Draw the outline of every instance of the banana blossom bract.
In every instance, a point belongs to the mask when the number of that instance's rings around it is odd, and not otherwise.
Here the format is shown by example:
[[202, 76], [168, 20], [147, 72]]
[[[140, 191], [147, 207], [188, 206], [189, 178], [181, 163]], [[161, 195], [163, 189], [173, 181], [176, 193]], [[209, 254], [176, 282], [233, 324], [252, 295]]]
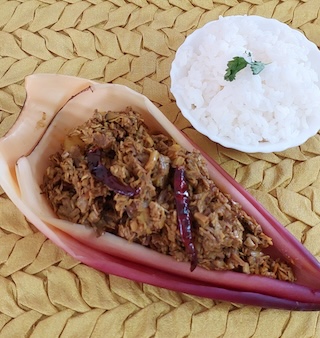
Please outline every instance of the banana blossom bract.
[[67, 133], [90, 118], [95, 110], [104, 111], [118, 111], [130, 106], [136, 111], [140, 112], [151, 132], [161, 132], [174, 138], [177, 142], [190, 151], [197, 147], [180, 131], [145, 97], [124, 86], [113, 84], [100, 84], [89, 80], [61, 75], [38, 74], [26, 77], [26, 101], [16, 122], [11, 129], [0, 141], [0, 184], [9, 197], [27, 218], [34, 225], [46, 236], [76, 259], [103, 272], [108, 273], [172, 290], [209, 298], [264, 307], [298, 310], [320, 310], [320, 263], [290, 233], [212, 159], [202, 152], [207, 162], [210, 175], [220, 189], [229, 194], [242, 205], [245, 211], [260, 223], [265, 234], [271, 237], [274, 244], [269, 252], [291, 264], [297, 279], [295, 283], [276, 280], [261, 276], [228, 271], [208, 271], [199, 267], [192, 272], [188, 263], [177, 262], [173, 258], [107, 233], [98, 238], [92, 229], [57, 218], [40, 189], [44, 173], [49, 163], [49, 156], [58, 151]]

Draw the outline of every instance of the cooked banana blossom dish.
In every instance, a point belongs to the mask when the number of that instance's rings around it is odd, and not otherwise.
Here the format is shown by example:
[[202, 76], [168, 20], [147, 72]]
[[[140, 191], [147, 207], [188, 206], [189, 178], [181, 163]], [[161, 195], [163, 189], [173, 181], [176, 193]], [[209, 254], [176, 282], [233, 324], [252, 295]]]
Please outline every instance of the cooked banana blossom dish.
[[129, 108], [123, 112], [94, 113], [94, 117], [68, 134], [63, 145], [63, 151], [51, 156], [51, 163], [46, 172], [42, 188], [59, 217], [75, 223], [80, 223], [94, 228], [98, 235], [110, 232], [131, 241], [141, 244], [164, 254], [173, 256], [178, 261], [191, 261], [191, 271], [198, 265], [207, 269], [231, 270], [262, 275], [283, 280], [294, 281], [292, 269], [286, 264], [263, 253], [263, 249], [272, 245], [272, 239], [263, 233], [261, 227], [254, 219], [247, 215], [238, 203], [219, 190], [209, 175], [205, 161], [199, 151], [188, 152], [171, 138], [162, 134], [151, 135], [140, 116]]
[[197, 145], [171, 123], [158, 108], [144, 96], [124, 86], [113, 84], [101, 84], [89, 80], [61, 75], [37, 74], [26, 78], [27, 98], [18, 119], [6, 135], [0, 139], [0, 186], [32, 224], [57, 245], [78, 260], [101, 271], [159, 287], [207, 298], [272, 308], [303, 310], [320, 310], [320, 264], [310, 252], [258, 202]]

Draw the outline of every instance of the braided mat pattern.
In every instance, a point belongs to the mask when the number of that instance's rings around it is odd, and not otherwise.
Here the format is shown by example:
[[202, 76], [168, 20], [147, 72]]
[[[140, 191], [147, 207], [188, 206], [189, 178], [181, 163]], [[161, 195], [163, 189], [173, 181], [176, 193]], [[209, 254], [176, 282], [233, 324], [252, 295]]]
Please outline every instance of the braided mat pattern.
[[[176, 51], [189, 33], [221, 15], [252, 14], [275, 18], [303, 31], [308, 38], [320, 46], [320, 20], [318, 16], [320, 0], [168, 0], [95, 0], [81, 1], [75, 0], [57, 1], [53, 0], [7, 1], [0, 0], [0, 135], [4, 134], [14, 122], [25, 100], [24, 77], [32, 73], [56, 73], [74, 75], [99, 81], [124, 84], [149, 97], [164, 113], [208, 152], [234, 177], [277, 217], [316, 257], [320, 259], [320, 134], [314, 137], [301, 146], [281, 153], [251, 155], [226, 149], [209, 141], [195, 132], [181, 116], [169, 91], [170, 80], [169, 76], [170, 66]], [[241, 337], [289, 337], [320, 337], [320, 312], [294, 312], [262, 309], [193, 297], [103, 274], [77, 262], [48, 240], [23, 218], [0, 188], [0, 337], [47, 337], [133, 337]]]

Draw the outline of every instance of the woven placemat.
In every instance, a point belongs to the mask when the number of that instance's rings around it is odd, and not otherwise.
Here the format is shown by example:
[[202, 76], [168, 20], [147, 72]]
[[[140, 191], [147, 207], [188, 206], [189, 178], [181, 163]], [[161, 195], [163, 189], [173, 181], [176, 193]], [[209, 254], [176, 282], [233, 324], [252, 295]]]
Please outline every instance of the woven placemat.
[[[301, 146], [281, 153], [251, 155], [227, 149], [213, 143], [196, 133], [181, 116], [169, 91], [170, 80], [169, 76], [170, 66], [176, 51], [189, 33], [221, 15], [252, 14], [275, 18], [303, 31], [308, 38], [320, 46], [320, 20], [318, 16], [320, 0], [246, 0], [141, 0], [79, 1], [75, 0], [57, 1], [52, 0], [0, 1], [0, 135], [4, 134], [15, 120], [25, 99], [24, 77], [33, 73], [54, 73], [74, 75], [98, 81], [124, 84], [147, 96], [173, 121], [199, 144], [264, 205], [319, 259], [320, 255], [320, 136], [317, 135]], [[18, 211], [0, 188], [0, 337], [47, 337], [143, 337], [256, 337], [301, 337], [320, 337], [320, 325], [319, 312], [291, 312], [230, 304], [173, 292], [101, 273], [74, 260], [36, 230]]]

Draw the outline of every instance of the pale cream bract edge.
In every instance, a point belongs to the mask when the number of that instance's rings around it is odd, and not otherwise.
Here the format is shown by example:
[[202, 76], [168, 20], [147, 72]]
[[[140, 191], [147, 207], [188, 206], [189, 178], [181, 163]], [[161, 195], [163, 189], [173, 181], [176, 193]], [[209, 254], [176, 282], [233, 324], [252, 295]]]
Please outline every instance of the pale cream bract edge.
[[206, 125], [200, 121], [195, 117], [196, 111], [191, 111], [187, 106], [183, 98], [185, 91], [181, 92], [178, 83], [179, 79], [182, 77], [185, 70], [178, 65], [185, 59], [185, 49], [193, 46], [199, 42], [207, 33], [211, 33], [213, 27], [219, 27], [219, 20], [228, 20], [230, 25], [236, 25], [244, 19], [257, 23], [262, 29], [265, 28], [270, 31], [287, 33], [294, 34], [297, 41], [309, 51], [310, 55], [309, 60], [319, 77], [320, 84], [320, 52], [315, 44], [307, 39], [300, 31], [291, 28], [287, 25], [275, 19], [266, 18], [254, 15], [235, 15], [231, 16], [221, 17], [217, 20], [211, 21], [206, 24], [189, 35], [177, 51], [173, 61], [170, 73], [171, 81], [171, 91], [175, 98], [177, 104], [185, 118], [189, 120], [193, 127], [213, 141], [218, 143], [226, 147], [249, 153], [255, 153], [259, 152], [264, 153], [279, 152], [302, 144], [308, 139], [316, 134], [320, 128], [320, 114], [317, 116], [313, 116], [309, 123], [309, 129], [305, 129], [297, 136], [287, 140], [276, 143], [265, 142], [261, 142], [257, 145], [236, 143], [226, 137], [222, 137], [208, 129]]
[[[19, 117], [12, 129], [0, 140], [0, 184], [9, 197], [32, 224], [56, 244], [66, 249], [71, 255], [73, 248], [68, 247], [64, 239], [63, 233], [67, 234], [87, 246], [129, 261], [152, 267], [160, 270], [222, 285], [229, 285], [233, 286], [236, 281], [247, 280], [247, 275], [230, 271], [221, 274], [199, 268], [196, 273], [190, 271], [189, 263], [180, 263], [169, 257], [134, 243], [130, 243], [123, 239], [111, 234], [107, 234], [97, 237], [93, 229], [60, 219], [54, 214], [40, 188], [45, 170], [49, 162], [49, 156], [60, 149], [61, 143], [68, 132], [90, 118], [95, 111], [122, 110], [129, 106], [141, 113], [146, 123], [151, 130], [168, 134], [189, 151], [194, 148], [190, 141], [144, 96], [124, 86], [112, 84], [100, 84], [87, 80], [68, 76], [48, 74], [36, 74], [26, 78], [27, 99]], [[289, 245], [281, 227], [274, 227], [268, 218], [260, 212], [256, 201], [250, 201], [235, 184], [231, 184], [228, 176], [208, 160], [208, 169], [211, 177], [221, 189], [229, 194], [242, 205], [244, 209], [262, 225], [265, 233], [273, 238], [274, 246], [278, 248], [280, 255], [294, 262], [297, 267], [306, 265], [300, 257], [300, 249], [295, 243]], [[256, 277], [252, 276], [250, 286], [259, 289], [259, 283], [254, 283]], [[81, 255], [78, 250], [73, 256], [81, 261]], [[311, 279], [306, 284], [313, 284], [318, 282]], [[279, 288], [278, 292], [285, 292], [286, 287]], [[305, 279], [301, 274], [301, 282]], [[267, 283], [272, 282], [267, 279]]]

